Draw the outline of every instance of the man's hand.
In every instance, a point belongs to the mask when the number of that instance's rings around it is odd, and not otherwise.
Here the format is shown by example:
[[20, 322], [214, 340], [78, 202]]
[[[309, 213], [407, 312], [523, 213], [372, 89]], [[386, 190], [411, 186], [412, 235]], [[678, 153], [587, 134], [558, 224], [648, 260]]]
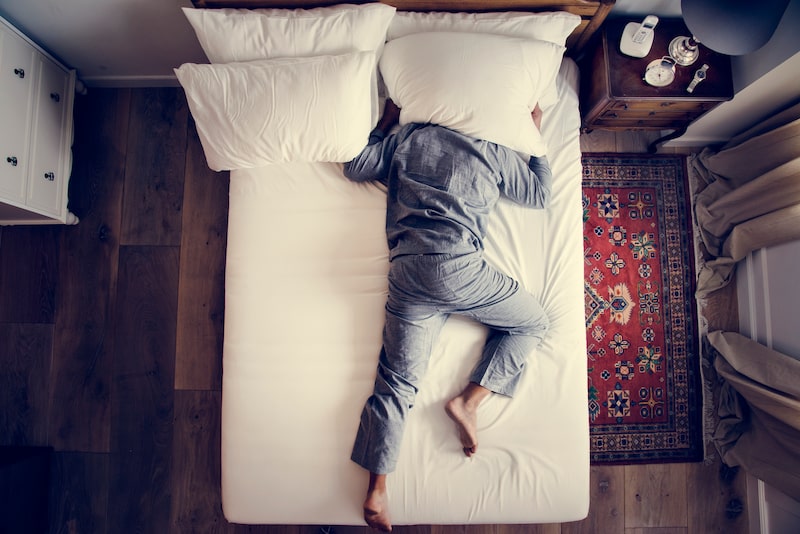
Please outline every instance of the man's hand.
[[386, 134], [391, 128], [393, 126], [399, 122], [400, 110], [392, 100], [387, 98], [385, 104], [383, 114], [376, 127]]
[[531, 113], [532, 119], [537, 129], [541, 132], [542, 111], [538, 103], [537, 103], [534, 109]]

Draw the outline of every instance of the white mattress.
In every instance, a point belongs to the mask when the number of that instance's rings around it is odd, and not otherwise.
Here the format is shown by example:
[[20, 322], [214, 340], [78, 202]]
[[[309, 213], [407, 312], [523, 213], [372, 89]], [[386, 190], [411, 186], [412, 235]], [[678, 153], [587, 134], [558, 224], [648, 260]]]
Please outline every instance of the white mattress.
[[[378, 186], [348, 183], [337, 164], [293, 164], [231, 173], [227, 261], [222, 423], [222, 498], [226, 518], [234, 523], [360, 525], [368, 474], [349, 459], [363, 403], [371, 393], [381, 341], [388, 266], [385, 232], [385, 194]], [[455, 316], [448, 321], [432, 356], [429, 370], [409, 418], [397, 471], [388, 477], [391, 515], [394, 524], [545, 523], [579, 520], [587, 515], [589, 503], [589, 443], [583, 297], [583, 253], [577, 67], [566, 58], [559, 73], [559, 104], [544, 110], [543, 132], [555, 178], [551, 208], [533, 211], [501, 201], [486, 239], [486, 256], [540, 298], [553, 323], [542, 347], [532, 355], [515, 399], [493, 396], [486, 401], [479, 412], [479, 452], [470, 460], [464, 456], [454, 426], [444, 411], [444, 404], [464, 387], [487, 334], [483, 327]]]

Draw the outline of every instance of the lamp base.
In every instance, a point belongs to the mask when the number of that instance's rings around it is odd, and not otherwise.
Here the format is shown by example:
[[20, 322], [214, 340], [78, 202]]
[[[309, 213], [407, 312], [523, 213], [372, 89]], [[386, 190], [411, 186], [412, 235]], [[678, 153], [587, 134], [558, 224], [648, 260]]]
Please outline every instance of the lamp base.
[[678, 65], [685, 66], [691, 65], [696, 62], [699, 56], [699, 49], [697, 41], [692, 37], [682, 36], [678, 36], [671, 41], [668, 48], [669, 55], [673, 58]]

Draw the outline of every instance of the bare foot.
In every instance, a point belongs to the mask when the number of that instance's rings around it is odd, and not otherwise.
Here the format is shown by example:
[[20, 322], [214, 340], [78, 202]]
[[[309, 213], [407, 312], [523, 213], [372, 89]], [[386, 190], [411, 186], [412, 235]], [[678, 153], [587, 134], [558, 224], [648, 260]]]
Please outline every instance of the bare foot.
[[449, 417], [455, 422], [459, 436], [465, 455], [469, 457], [476, 453], [478, 444], [477, 439], [477, 411], [468, 409], [465, 401], [461, 396], [457, 396], [448, 402], [444, 408]]
[[364, 514], [364, 518], [369, 527], [385, 532], [390, 532], [392, 527], [389, 515], [388, 500], [386, 490], [385, 479], [386, 475], [381, 475], [370, 473], [370, 481], [366, 499], [363, 506]]
[[476, 452], [478, 443], [477, 438], [477, 410], [482, 401], [491, 394], [490, 390], [474, 382], [470, 382], [461, 394], [451, 400], [446, 404], [445, 409], [448, 415], [456, 424], [463, 450], [466, 456], [470, 457]]

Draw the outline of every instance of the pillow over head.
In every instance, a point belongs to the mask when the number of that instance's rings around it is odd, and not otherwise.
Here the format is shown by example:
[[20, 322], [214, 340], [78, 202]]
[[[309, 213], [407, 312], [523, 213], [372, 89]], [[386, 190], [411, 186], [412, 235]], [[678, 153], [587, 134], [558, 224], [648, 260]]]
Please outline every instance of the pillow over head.
[[[436, 32], [455, 32], [482, 33], [540, 40], [564, 46], [568, 37], [581, 21], [581, 16], [566, 12], [523, 13], [519, 12], [456, 13], [444, 12], [397, 12], [392, 19], [387, 32], [387, 40], [392, 40], [415, 33]], [[544, 109], [556, 104], [558, 96], [554, 85], [541, 94], [539, 105]]]
[[370, 107], [363, 104], [369, 99], [375, 62], [374, 52], [357, 52], [343, 55], [306, 58], [287, 58], [239, 63], [203, 65], [185, 64], [174, 71], [185, 91], [209, 167], [217, 171], [264, 166], [268, 164], [295, 161], [349, 161], [357, 155], [367, 143], [371, 127]]
[[447, 31], [454, 32], [484, 33], [542, 40], [564, 46], [569, 35], [581, 22], [581, 16], [565, 12], [530, 13], [514, 12], [460, 13], [439, 12], [399, 12], [392, 18], [386, 39], [391, 40], [414, 33]]
[[565, 47], [548, 42], [495, 35], [445, 32], [413, 34], [390, 41], [386, 46], [380, 62], [380, 68], [390, 97], [401, 109], [400, 124], [412, 122], [440, 124], [470, 136], [504, 145], [525, 154], [544, 155], [546, 149], [530, 115], [545, 89], [554, 85]]

